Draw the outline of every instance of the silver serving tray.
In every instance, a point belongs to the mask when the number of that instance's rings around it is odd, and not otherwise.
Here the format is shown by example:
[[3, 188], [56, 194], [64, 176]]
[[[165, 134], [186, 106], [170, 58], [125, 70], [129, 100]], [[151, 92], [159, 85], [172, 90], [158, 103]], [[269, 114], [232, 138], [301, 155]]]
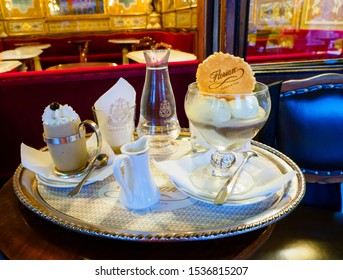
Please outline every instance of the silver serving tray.
[[[222, 238], [245, 233], [270, 225], [283, 218], [296, 208], [305, 194], [305, 179], [299, 167], [285, 155], [274, 149], [258, 142], [252, 141], [252, 149], [262, 156], [268, 159], [283, 173], [293, 169], [298, 174], [284, 187], [282, 192], [271, 201], [265, 201], [261, 204], [254, 204], [246, 206], [218, 206], [196, 201], [186, 207], [162, 212], [152, 212], [146, 215], [137, 215], [125, 209], [106, 205], [106, 214], [99, 214], [100, 210], [99, 205], [102, 207], [98, 197], [99, 191], [103, 186], [101, 184], [108, 184], [111, 178], [87, 188], [90, 191], [80, 198], [67, 198], [68, 189], [52, 190], [47, 187], [43, 187], [37, 182], [35, 174], [31, 171], [19, 165], [14, 175], [13, 184], [15, 193], [21, 202], [29, 209], [46, 220], [70, 230], [90, 235], [123, 240], [140, 241], [186, 241]], [[70, 209], [74, 203], [78, 207], [74, 213]], [[87, 199], [87, 205], [82, 201]], [[90, 216], [93, 220], [84, 217]], [[51, 200], [46, 198], [52, 196]]]

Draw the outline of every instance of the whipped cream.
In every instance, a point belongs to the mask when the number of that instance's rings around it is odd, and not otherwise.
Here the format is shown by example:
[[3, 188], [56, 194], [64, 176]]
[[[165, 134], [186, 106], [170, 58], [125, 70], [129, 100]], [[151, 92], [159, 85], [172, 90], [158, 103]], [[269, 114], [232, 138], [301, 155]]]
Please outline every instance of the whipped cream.
[[59, 108], [55, 110], [52, 110], [50, 105], [47, 106], [44, 110], [42, 117], [43, 124], [46, 125], [52, 126], [64, 124], [69, 122], [73, 122], [79, 118], [78, 114], [73, 110], [73, 108], [66, 104], [67, 105], [59, 105]]

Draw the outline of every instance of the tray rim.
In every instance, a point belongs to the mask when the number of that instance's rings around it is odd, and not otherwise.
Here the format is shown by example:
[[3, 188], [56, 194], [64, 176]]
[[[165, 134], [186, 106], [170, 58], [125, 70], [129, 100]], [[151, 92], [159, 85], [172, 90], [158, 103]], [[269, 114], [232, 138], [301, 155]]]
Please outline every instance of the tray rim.
[[[191, 241], [223, 238], [240, 234], [259, 229], [270, 225], [278, 221], [286, 216], [296, 208], [305, 194], [306, 184], [304, 176], [299, 167], [290, 158], [273, 148], [257, 141], [252, 141], [252, 145], [264, 150], [276, 156], [290, 167], [297, 172], [296, 176], [298, 185], [297, 188], [297, 196], [291, 201], [279, 209], [274, 209], [270, 215], [265, 215], [270, 209], [262, 212], [257, 215], [233, 224], [229, 224], [225, 227], [214, 228], [210, 231], [198, 230], [183, 232], [141, 232], [133, 231], [117, 228], [112, 228], [109, 230], [102, 229], [95, 225], [90, 224], [59, 211], [48, 204], [44, 200], [39, 194], [37, 186], [31, 182], [28, 191], [27, 186], [22, 186], [22, 178], [25, 172], [33, 177], [36, 175], [31, 171], [25, 168], [20, 164], [16, 170], [13, 177], [13, 187], [16, 195], [22, 204], [34, 213], [50, 222], [70, 230], [89, 235], [115, 239], [134, 241], [152, 241], [156, 242], [175, 241]], [[258, 215], [262, 218], [257, 219]]]

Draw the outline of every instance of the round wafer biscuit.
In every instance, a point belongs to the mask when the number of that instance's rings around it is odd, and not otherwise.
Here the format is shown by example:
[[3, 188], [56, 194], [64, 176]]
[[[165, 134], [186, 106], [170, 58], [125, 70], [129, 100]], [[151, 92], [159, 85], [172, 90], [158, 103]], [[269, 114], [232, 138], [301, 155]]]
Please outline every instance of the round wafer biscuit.
[[204, 60], [198, 67], [196, 75], [199, 90], [203, 92], [218, 93], [248, 93], [252, 92], [255, 86], [256, 82], [253, 72], [249, 64], [245, 62], [242, 58], [234, 56], [227, 53], [217, 52]]

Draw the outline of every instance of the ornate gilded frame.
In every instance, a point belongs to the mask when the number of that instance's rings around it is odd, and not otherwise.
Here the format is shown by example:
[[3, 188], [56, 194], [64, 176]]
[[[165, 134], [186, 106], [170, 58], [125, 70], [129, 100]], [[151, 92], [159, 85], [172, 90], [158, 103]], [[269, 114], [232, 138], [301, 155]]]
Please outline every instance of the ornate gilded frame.
[[297, 8], [300, 0], [283, 0], [279, 1], [271, 0], [252, 0], [250, 3], [250, 11], [249, 24], [253, 24], [255, 26], [259, 29], [263, 28], [265, 30], [276, 30], [280, 28], [280, 27], [295, 28], [299, 25], [299, 16], [300, 12]]
[[3, 17], [4, 19], [8, 19], [15, 20], [13, 19], [35, 18], [40, 18], [44, 17], [44, 12], [42, 2], [41, 0], [3, 0]]
[[303, 10], [301, 18], [300, 28], [303, 29], [339, 30], [343, 30], [343, 4], [342, 0], [303, 0]]
[[57, 0], [47, 0], [43, 2], [45, 3], [46, 15], [47, 19], [65, 19], [72, 20], [70, 19], [91, 18], [104, 18], [107, 12], [106, 9], [107, 6], [105, 0], [97, 0], [79, 1]]

